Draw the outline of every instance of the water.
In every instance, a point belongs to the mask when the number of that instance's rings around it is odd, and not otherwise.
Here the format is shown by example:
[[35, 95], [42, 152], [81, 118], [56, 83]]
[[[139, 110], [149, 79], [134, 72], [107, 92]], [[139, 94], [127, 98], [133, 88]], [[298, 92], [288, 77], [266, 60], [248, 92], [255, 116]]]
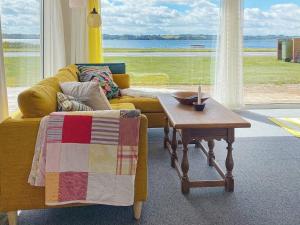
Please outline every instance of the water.
[[[104, 48], [169, 48], [173, 49], [180, 48], [191, 48], [192, 45], [204, 45], [205, 48], [215, 48], [216, 44], [216, 40], [103, 40]], [[277, 39], [263, 39], [261, 40], [244, 40], [244, 48], [277, 48]], [[5, 39], [2, 41], [15, 42], [19, 42], [31, 44], [39, 44], [41, 40], [37, 39]]]
[[[204, 48], [215, 48], [216, 46], [216, 40], [105, 40], [103, 41], [104, 47], [105, 48], [169, 48], [173, 49], [182, 48], [191, 48], [192, 45], [204, 45]], [[244, 43], [244, 48], [276, 48], [277, 46], [277, 40], [275, 39], [267, 39], [263, 40], [245, 40]]]

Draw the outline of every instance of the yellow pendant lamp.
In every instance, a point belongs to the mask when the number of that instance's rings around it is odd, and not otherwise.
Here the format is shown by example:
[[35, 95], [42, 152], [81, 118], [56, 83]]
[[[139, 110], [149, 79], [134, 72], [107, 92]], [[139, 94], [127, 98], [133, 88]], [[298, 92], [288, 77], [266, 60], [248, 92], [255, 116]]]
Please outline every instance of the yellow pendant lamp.
[[100, 15], [97, 11], [96, 8], [96, 4], [95, 0], [94, 1], [94, 6], [92, 10], [89, 14], [87, 18], [87, 22], [89, 27], [94, 28], [100, 27], [102, 22], [101, 19]]

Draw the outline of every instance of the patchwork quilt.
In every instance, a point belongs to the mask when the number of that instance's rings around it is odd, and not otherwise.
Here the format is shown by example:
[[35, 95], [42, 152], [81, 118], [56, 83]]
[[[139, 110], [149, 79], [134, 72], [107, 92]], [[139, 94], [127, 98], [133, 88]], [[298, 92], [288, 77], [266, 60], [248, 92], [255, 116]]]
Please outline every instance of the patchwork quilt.
[[75, 203], [92, 204], [102, 204], [124, 206], [132, 205], [134, 201], [134, 185], [138, 156], [138, 148], [140, 117], [140, 111], [136, 110], [111, 110], [107, 111], [77, 112], [55, 112], [46, 117], [42, 120], [40, 125], [32, 167], [28, 182], [32, 185], [37, 186], [45, 186], [45, 205], [59, 205]]

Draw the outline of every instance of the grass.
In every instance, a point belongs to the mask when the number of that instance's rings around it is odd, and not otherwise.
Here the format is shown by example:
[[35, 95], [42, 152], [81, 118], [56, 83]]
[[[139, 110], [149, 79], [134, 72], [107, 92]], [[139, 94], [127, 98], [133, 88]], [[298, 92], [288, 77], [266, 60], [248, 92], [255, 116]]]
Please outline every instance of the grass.
[[[157, 48], [107, 48], [103, 50], [105, 51], [103, 52], [112, 53], [139, 53], [158, 52], [211, 52], [215, 50], [213, 49], [205, 48], [203, 49], [199, 48], [201, 49], [181, 48]], [[276, 49], [270, 48], [245, 48], [244, 51], [247, 52], [276, 52]]]
[[[127, 66], [127, 70], [132, 76], [132, 81], [134, 84], [141, 85], [145, 84], [149, 85], [166, 84], [174, 85], [179, 84], [211, 84], [212, 82], [211, 75], [214, 69], [214, 63], [210, 57], [106, 57], [106, 62], [125, 62]], [[246, 84], [300, 84], [300, 64], [278, 61], [275, 57], [271, 57], [244, 57], [244, 79]], [[159, 74], [161, 78], [157, 78]]]
[[[203, 84], [212, 84], [211, 74], [214, 67], [211, 57], [105, 57], [105, 62], [125, 62], [127, 66], [127, 72], [131, 74], [132, 84], [139, 85], [175, 85], [184, 84], [189, 85], [202, 83]], [[244, 57], [244, 64], [245, 84], [300, 84], [300, 64], [278, 61], [273, 57]], [[27, 86], [37, 82], [41, 78], [40, 67], [40, 57], [5, 57], [5, 64], [8, 86]]]
[[41, 78], [41, 72], [40, 57], [5, 57], [4, 61], [5, 65], [6, 78], [7, 84], [8, 87], [21, 86], [29, 86], [33, 84], [38, 82]]
[[40, 48], [3, 48], [3, 51], [6, 52], [39, 52], [40, 50]]

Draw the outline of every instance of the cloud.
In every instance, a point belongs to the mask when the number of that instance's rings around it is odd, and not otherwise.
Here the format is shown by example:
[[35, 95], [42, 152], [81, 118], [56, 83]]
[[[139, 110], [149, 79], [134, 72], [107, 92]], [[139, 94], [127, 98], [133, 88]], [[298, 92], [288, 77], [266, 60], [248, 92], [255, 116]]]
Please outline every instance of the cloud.
[[[104, 33], [113, 34], [162, 34], [203, 33], [211, 34], [217, 32], [218, 16], [218, 5], [215, 4], [208, 0], [146, 0], [142, 1], [130, 0], [125, 1], [113, 0], [102, 0], [102, 7], [103, 25]], [[182, 11], [183, 6], [186, 10]]]
[[245, 9], [245, 34], [266, 35], [271, 34], [294, 35], [300, 35], [300, 5], [292, 4], [276, 4], [272, 6], [268, 10], [264, 11], [258, 8], [249, 8]]
[[[112, 34], [180, 34], [184, 33], [199, 34], [216, 34], [219, 20], [218, 16], [219, 6], [215, 0], [147, 0], [140, 1], [130, 0], [125, 1], [119, 0], [103, 0], [103, 7], [102, 11], [104, 24], [104, 32]], [[246, 8], [244, 12], [245, 21], [244, 26], [244, 33], [247, 35], [265, 35], [272, 34], [295, 35], [300, 35], [300, 5], [284, 3], [286, 4], [275, 4], [265, 11], [259, 8]], [[180, 8], [186, 8], [183, 12]]]
[[[111, 34], [211, 34], [216, 34], [218, 29], [219, 16], [218, 18], [219, 8], [218, 0], [102, 0], [102, 7], [103, 27], [104, 33]], [[300, 35], [300, 4], [274, 4], [269, 9], [263, 10], [259, 8], [246, 8], [244, 14], [245, 19], [244, 32], [247, 35], [263, 35], [272, 34], [295, 35]], [[40, 33], [40, 0], [0, 0], [2, 3], [2, 28], [5, 33]]]
[[1, 0], [1, 17], [2, 29], [4, 33], [19, 33], [32, 34], [36, 34], [40, 33], [40, 8], [41, 10], [40, 0]]

